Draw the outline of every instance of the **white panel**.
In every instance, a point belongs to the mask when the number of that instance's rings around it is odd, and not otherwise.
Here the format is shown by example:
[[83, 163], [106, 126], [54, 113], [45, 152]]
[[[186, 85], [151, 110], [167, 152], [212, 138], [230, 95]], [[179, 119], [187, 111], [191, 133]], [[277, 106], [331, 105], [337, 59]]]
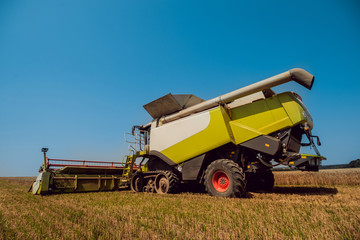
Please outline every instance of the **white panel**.
[[150, 135], [150, 150], [155, 150], [160, 152], [192, 136], [197, 133], [198, 133], [207, 128], [210, 122], [210, 115], [209, 111], [208, 111], [197, 114], [175, 121], [165, 124], [157, 128], [152, 128]]
[[230, 108], [231, 109], [244, 105], [251, 103], [257, 100], [265, 99], [264, 93], [262, 91], [237, 99], [232, 102], [226, 105]]
[[37, 177], [35, 182], [33, 184], [32, 188], [32, 192], [35, 196], [36, 195], [40, 187], [42, 177], [43, 173], [40, 173]]

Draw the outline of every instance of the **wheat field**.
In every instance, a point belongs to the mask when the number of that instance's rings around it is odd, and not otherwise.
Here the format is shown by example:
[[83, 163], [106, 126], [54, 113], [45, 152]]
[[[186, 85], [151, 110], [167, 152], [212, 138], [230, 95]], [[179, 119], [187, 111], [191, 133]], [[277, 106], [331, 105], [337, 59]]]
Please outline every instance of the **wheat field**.
[[133, 193], [129, 191], [84, 193], [42, 196], [35, 196], [27, 192], [34, 178], [0, 178], [0, 239], [360, 239], [360, 169], [344, 169], [342, 170], [322, 170], [317, 173], [310, 173], [294, 171], [284, 172], [274, 172], [276, 185], [272, 193], [248, 193], [248, 198], [236, 199], [228, 199], [213, 197], [199, 193], [184, 193], [173, 195], [161, 195], [146, 193]]

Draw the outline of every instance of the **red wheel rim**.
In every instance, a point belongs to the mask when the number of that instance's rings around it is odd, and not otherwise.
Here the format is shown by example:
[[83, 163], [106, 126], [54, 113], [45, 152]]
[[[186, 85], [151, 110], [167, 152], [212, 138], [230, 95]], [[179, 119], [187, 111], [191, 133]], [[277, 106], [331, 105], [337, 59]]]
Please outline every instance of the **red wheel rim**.
[[229, 187], [229, 179], [227, 175], [223, 172], [222, 171], [218, 171], [214, 173], [212, 180], [213, 185], [215, 189], [216, 190], [220, 192], [225, 192]]

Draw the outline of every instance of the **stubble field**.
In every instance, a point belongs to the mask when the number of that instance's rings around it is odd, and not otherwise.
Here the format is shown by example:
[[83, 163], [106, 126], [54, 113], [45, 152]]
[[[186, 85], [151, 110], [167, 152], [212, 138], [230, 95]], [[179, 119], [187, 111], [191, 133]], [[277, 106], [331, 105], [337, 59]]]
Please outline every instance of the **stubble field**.
[[183, 193], [175, 195], [162, 195], [143, 193], [133, 193], [129, 191], [70, 194], [42, 196], [35, 196], [26, 192], [35, 178], [0, 178], [0, 239], [140, 239], [301, 239], [360, 239], [360, 169], [344, 169], [342, 170], [322, 170], [318, 173], [296, 172], [275, 172], [275, 187], [273, 193], [249, 193], [247, 198], [239, 199], [228, 199], [212, 197], [199, 193]]

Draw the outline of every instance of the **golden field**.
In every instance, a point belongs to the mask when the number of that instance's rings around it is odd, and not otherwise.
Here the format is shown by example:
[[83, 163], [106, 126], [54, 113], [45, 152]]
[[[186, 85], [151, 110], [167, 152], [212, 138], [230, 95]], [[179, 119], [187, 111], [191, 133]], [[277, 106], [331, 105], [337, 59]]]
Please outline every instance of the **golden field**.
[[293, 171], [283, 172], [274, 172], [276, 185], [272, 193], [249, 193], [247, 198], [239, 199], [228, 199], [213, 197], [199, 193], [183, 193], [175, 195], [161, 195], [145, 193], [133, 193], [129, 191], [85, 193], [42, 196], [35, 196], [27, 192], [34, 178], [0, 178], [0, 239], [360, 239], [360, 169], [343, 169], [341, 170], [325, 170], [315, 173]]

